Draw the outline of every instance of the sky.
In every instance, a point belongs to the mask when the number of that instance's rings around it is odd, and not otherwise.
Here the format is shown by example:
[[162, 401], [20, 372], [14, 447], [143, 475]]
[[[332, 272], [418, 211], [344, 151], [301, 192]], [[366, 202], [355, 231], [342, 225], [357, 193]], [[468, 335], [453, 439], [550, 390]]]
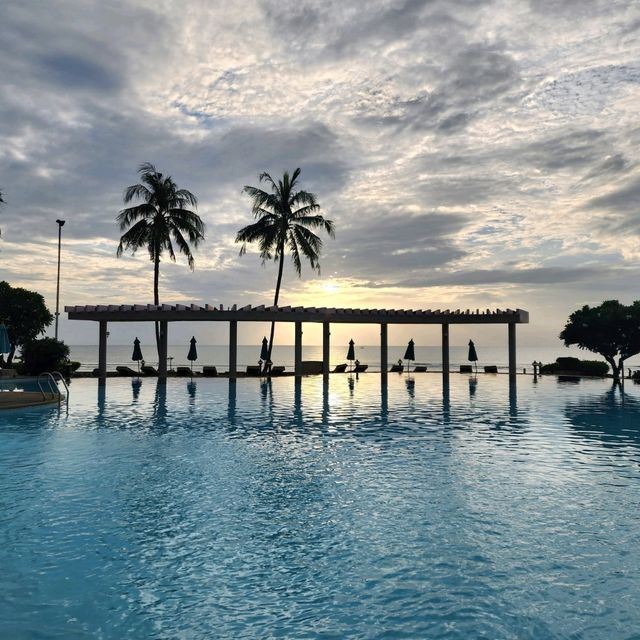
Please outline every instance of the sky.
[[[257, 185], [262, 170], [277, 176], [301, 167], [301, 187], [316, 194], [324, 215], [335, 222], [336, 238], [325, 240], [319, 275], [304, 267], [301, 280], [287, 262], [281, 303], [295, 305], [427, 309], [526, 308], [532, 323], [518, 331], [521, 344], [560, 345], [557, 336], [573, 309], [616, 297], [625, 303], [640, 298], [640, 118], [640, 4], [610, 0], [483, 0], [251, 1], [235, 3], [191, 0], [118, 1], [8, 0], [0, 5], [0, 190], [6, 203], [0, 207], [0, 279], [43, 293], [50, 308], [54, 309], [58, 218], [64, 218], [61, 305], [152, 303], [153, 266], [145, 252], [115, 258], [120, 232], [114, 220], [123, 205], [123, 189], [137, 182], [139, 164], [148, 161], [198, 197], [198, 212], [207, 225], [206, 241], [195, 251], [196, 269], [191, 273], [183, 256], [161, 264], [162, 303], [271, 304], [276, 276], [275, 264], [263, 266], [255, 250], [240, 258], [234, 234], [253, 219], [243, 185]], [[196, 333], [201, 343], [225, 343], [227, 327], [210, 325], [172, 326], [170, 342]], [[71, 322], [61, 315], [60, 336], [72, 345], [97, 342], [95, 323]], [[435, 328], [396, 328], [389, 333], [391, 343], [409, 339], [437, 345]], [[360, 343], [376, 344], [378, 329], [335, 327], [333, 339], [344, 340], [356, 332]], [[151, 335], [149, 326], [110, 327], [116, 344]], [[489, 344], [506, 344], [505, 327], [472, 328], [474, 338]], [[239, 342], [250, 343], [266, 333], [262, 324], [242, 327]], [[465, 344], [471, 330], [454, 328], [452, 344]], [[319, 344], [320, 328], [310, 326], [304, 340]], [[281, 342], [292, 343], [289, 327], [278, 331]]]

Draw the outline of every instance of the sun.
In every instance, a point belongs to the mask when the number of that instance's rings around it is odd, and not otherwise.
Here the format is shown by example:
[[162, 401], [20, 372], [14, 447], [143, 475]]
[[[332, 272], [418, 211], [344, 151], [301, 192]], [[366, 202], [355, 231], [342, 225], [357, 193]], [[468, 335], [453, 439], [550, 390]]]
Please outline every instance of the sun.
[[331, 281], [330, 281], [323, 283], [322, 287], [324, 292], [327, 294], [334, 294], [338, 292], [339, 288], [339, 286], [335, 283]]

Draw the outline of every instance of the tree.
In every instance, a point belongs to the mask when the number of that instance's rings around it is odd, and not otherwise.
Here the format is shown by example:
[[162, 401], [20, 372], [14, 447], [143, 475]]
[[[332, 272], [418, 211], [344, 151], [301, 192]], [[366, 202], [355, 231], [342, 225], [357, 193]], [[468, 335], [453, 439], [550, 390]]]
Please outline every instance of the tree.
[[[195, 247], [204, 239], [205, 225], [199, 216], [186, 207], [197, 207], [197, 197], [185, 189], [179, 189], [170, 176], [164, 176], [150, 163], [143, 163], [138, 170], [142, 182], [128, 187], [124, 194], [124, 203], [127, 204], [138, 198], [143, 203], [121, 210], [116, 219], [123, 233], [117, 251], [118, 258], [126, 250], [131, 250], [133, 255], [139, 248], [144, 247], [148, 250], [150, 259], [154, 264], [154, 304], [159, 306], [159, 268], [161, 259], [166, 250], [171, 260], [175, 261], [174, 241], [179, 251], [187, 257], [189, 267], [193, 272], [195, 264], [189, 243]], [[159, 325], [156, 322], [156, 339], [158, 347], [160, 342]]]
[[23, 363], [22, 367], [25, 373], [32, 375], [37, 375], [43, 372], [59, 371], [68, 368], [69, 347], [62, 342], [53, 338], [48, 337], [37, 340], [33, 340], [26, 343], [22, 350], [22, 359]]
[[640, 352], [640, 301], [636, 301], [631, 305], [626, 306], [615, 300], [604, 301], [600, 306], [591, 308], [587, 305], [571, 314], [560, 336], [566, 346], [576, 345], [580, 348], [601, 354], [611, 367], [614, 379], [619, 379], [620, 373], [624, 373], [624, 361]]
[[[313, 270], [320, 271], [319, 258], [323, 244], [322, 239], [311, 229], [324, 229], [331, 238], [335, 237], [333, 222], [323, 217], [319, 212], [320, 208], [315, 195], [304, 190], [296, 191], [295, 187], [301, 171], [298, 167], [291, 177], [285, 172], [282, 179], [277, 182], [266, 172], [260, 174], [259, 181], [268, 183], [271, 192], [252, 186], [245, 186], [244, 191], [252, 199], [252, 212], [257, 221], [243, 228], [237, 233], [235, 241], [242, 242], [240, 256], [246, 253], [248, 243], [257, 242], [263, 263], [272, 259], [278, 262], [278, 271], [274, 299], [274, 306], [278, 304], [282, 280], [285, 252], [289, 251], [298, 276], [301, 277], [302, 257], [307, 258]], [[275, 323], [272, 321], [268, 350], [270, 360], [272, 351]]]
[[53, 316], [46, 307], [43, 296], [35, 292], [20, 288], [11, 287], [7, 282], [3, 281], [0, 284], [0, 321], [6, 324], [12, 347], [7, 359], [7, 364], [11, 364], [17, 347], [22, 347], [42, 334], [53, 321]]

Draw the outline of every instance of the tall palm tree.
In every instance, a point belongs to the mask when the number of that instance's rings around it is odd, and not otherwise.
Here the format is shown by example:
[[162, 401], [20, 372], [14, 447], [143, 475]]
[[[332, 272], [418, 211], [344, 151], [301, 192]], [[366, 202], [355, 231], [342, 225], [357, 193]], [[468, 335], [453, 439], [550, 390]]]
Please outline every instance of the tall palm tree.
[[[190, 206], [197, 207], [197, 197], [186, 189], [179, 189], [170, 176], [164, 176], [150, 163], [144, 163], [139, 167], [140, 183], [127, 187], [124, 194], [124, 203], [127, 204], [136, 199], [142, 200], [142, 203], [123, 209], [116, 218], [122, 232], [117, 252], [119, 258], [125, 250], [130, 250], [134, 254], [140, 247], [146, 247], [154, 264], [154, 304], [159, 306], [159, 268], [161, 259], [166, 250], [171, 260], [175, 261], [174, 241], [180, 252], [186, 255], [190, 269], [194, 269], [194, 260], [189, 243], [195, 248], [204, 237], [205, 225], [198, 215], [186, 207]], [[159, 325], [156, 322], [156, 339], [158, 347], [160, 342]]]
[[[324, 229], [331, 238], [335, 237], [334, 223], [318, 213], [320, 208], [315, 195], [303, 190], [296, 191], [295, 187], [301, 170], [297, 168], [291, 176], [286, 171], [281, 180], [275, 181], [266, 171], [260, 174], [259, 181], [268, 183], [271, 192], [252, 186], [245, 186], [244, 191], [252, 199], [252, 212], [257, 221], [243, 228], [237, 233], [235, 241], [243, 243], [239, 255], [246, 253], [248, 243], [257, 242], [263, 263], [272, 259], [278, 262], [278, 271], [274, 299], [274, 306], [278, 304], [282, 280], [285, 254], [289, 250], [297, 275], [301, 277], [302, 257], [307, 258], [313, 270], [320, 271], [319, 258], [323, 244], [322, 239], [311, 229]], [[272, 321], [268, 350], [270, 360], [272, 351], [275, 323]]]

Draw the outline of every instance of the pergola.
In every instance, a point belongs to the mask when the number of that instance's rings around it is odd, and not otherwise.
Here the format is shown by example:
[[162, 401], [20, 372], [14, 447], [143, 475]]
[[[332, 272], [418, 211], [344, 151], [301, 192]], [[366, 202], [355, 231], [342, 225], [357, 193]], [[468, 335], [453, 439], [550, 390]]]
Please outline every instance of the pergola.
[[442, 327], [442, 373], [444, 385], [449, 383], [449, 327], [453, 324], [506, 324], [508, 328], [508, 355], [510, 380], [516, 380], [516, 324], [529, 323], [529, 313], [521, 309], [489, 310], [409, 310], [328, 308], [252, 305], [227, 307], [207, 305], [121, 305], [65, 306], [69, 320], [85, 320], [99, 322], [99, 385], [106, 384], [107, 351], [107, 328], [109, 322], [158, 322], [160, 326], [160, 341], [158, 374], [160, 380], [167, 380], [167, 366], [168, 326], [170, 322], [192, 321], [203, 322], [229, 322], [229, 379], [237, 378], [237, 322], [289, 322], [295, 324], [295, 362], [294, 373], [297, 378], [302, 377], [302, 324], [306, 322], [323, 324], [323, 376], [329, 375], [330, 329], [331, 323], [359, 323], [380, 325], [380, 345], [381, 377], [386, 381], [388, 365], [387, 329], [389, 324], [415, 325], [438, 324]]

